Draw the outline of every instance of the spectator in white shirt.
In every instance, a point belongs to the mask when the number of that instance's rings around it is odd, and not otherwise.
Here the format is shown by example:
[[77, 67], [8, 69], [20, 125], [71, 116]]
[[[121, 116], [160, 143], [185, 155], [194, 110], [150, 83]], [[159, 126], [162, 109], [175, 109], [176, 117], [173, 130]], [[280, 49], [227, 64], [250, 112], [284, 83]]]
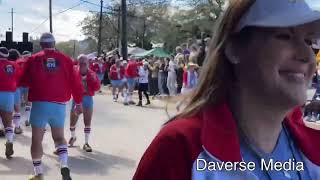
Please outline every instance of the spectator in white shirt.
[[169, 90], [169, 95], [171, 96], [175, 96], [177, 92], [177, 77], [176, 72], [177, 66], [174, 60], [174, 59], [171, 58], [169, 62], [168, 73], [167, 86]]
[[149, 76], [148, 67], [148, 62], [145, 61], [142, 66], [139, 67], [139, 85], [138, 89], [139, 99], [139, 103], [136, 105], [142, 107], [142, 94], [143, 92], [147, 100], [146, 106], [147, 105], [151, 104], [148, 93], [148, 74]]

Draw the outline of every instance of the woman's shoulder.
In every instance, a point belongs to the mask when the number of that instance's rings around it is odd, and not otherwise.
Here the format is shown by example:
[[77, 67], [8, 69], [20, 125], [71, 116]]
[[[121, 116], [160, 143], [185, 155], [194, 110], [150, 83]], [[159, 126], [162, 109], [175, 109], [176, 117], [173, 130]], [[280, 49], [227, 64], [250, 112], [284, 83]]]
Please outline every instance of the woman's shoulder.
[[155, 147], [160, 146], [163, 148], [165, 147], [169, 148], [165, 151], [161, 153], [165, 154], [168, 153], [178, 154], [183, 152], [187, 152], [190, 154], [186, 154], [192, 159], [195, 159], [198, 155], [202, 149], [201, 136], [202, 124], [202, 120], [201, 116], [197, 115], [192, 117], [186, 118], [178, 118], [171, 121], [164, 125], [158, 134], [153, 141], [152, 145]]
[[202, 124], [202, 117], [199, 115], [194, 115], [194, 116], [183, 118], [174, 118], [166, 123], [162, 128], [159, 134], [160, 135], [167, 136], [171, 137], [170, 136], [176, 137], [177, 135], [182, 136], [189, 136], [201, 130]]
[[[191, 171], [190, 170], [195, 160], [202, 151], [202, 146], [200, 141], [201, 133], [202, 119], [198, 116], [187, 118], [182, 118], [176, 119], [164, 125], [144, 154], [140, 162], [134, 177], [133, 180], [150, 179], [156, 180], [169, 179], [190, 179], [191, 175]], [[176, 173], [169, 173], [174, 172]]]

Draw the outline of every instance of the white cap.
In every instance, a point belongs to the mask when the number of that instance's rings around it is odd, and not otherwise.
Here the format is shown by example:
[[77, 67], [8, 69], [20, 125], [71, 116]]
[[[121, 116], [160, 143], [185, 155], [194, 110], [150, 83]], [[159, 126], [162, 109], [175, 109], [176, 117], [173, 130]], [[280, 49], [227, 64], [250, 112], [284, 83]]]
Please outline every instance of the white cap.
[[240, 32], [243, 28], [248, 26], [267, 27], [291, 27], [301, 25], [315, 21], [320, 19], [320, 5], [319, 0], [256, 0], [247, 12], [242, 18], [235, 31]]
[[315, 49], [320, 49], [320, 45], [319, 47], [320, 43], [319, 39], [318, 39], [316, 40], [312, 43], [312, 48]]

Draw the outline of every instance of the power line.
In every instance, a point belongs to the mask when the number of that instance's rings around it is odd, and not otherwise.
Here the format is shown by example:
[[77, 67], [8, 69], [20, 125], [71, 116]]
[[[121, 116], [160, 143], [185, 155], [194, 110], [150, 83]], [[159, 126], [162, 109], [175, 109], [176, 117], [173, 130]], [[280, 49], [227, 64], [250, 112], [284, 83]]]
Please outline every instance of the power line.
[[[100, 5], [95, 3], [89, 2], [91, 1], [83, 0], [79, 0], [82, 2], [96, 6], [100, 7]], [[109, 7], [103, 6], [104, 9], [107, 9], [113, 11], [119, 11], [113, 8], [111, 7], [113, 6], [107, 6]]]
[[55, 16], [61, 14], [65, 12], [73, 9], [83, 4], [83, 2], [81, 2], [76, 5], [61, 11], [53, 15]]
[[[83, 4], [83, 2], [81, 2], [76, 5], [61, 11], [53, 15], [54, 16], [56, 16], [66, 12], [75, 8]], [[35, 32], [37, 31], [35, 30], [37, 30], [45, 23], [50, 19], [48, 18], [47, 17], [46, 19], [29, 33], [31, 34]]]
[[37, 30], [45, 23], [50, 19], [48, 18], [47, 17], [44, 21], [31, 31], [30, 34], [34, 33], [36, 30]]

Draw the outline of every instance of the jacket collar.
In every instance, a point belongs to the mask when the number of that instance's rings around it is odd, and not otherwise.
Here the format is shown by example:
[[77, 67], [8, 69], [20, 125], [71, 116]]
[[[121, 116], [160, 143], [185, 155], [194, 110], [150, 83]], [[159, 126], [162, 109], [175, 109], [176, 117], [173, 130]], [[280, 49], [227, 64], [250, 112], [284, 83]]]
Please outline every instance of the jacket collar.
[[[213, 107], [212, 106], [204, 109], [203, 114], [203, 126], [201, 134], [201, 140], [204, 147], [210, 154], [214, 156], [221, 161], [225, 161], [238, 162], [242, 161], [242, 157], [240, 151], [240, 143], [237, 126], [229, 107], [226, 102], [224, 102]], [[312, 161], [315, 165], [320, 165], [320, 156], [318, 152], [320, 149], [320, 131], [309, 128], [304, 125], [302, 115], [301, 108], [296, 108], [290, 113], [288, 115], [285, 120], [285, 124], [293, 136], [298, 146], [305, 156]]]

